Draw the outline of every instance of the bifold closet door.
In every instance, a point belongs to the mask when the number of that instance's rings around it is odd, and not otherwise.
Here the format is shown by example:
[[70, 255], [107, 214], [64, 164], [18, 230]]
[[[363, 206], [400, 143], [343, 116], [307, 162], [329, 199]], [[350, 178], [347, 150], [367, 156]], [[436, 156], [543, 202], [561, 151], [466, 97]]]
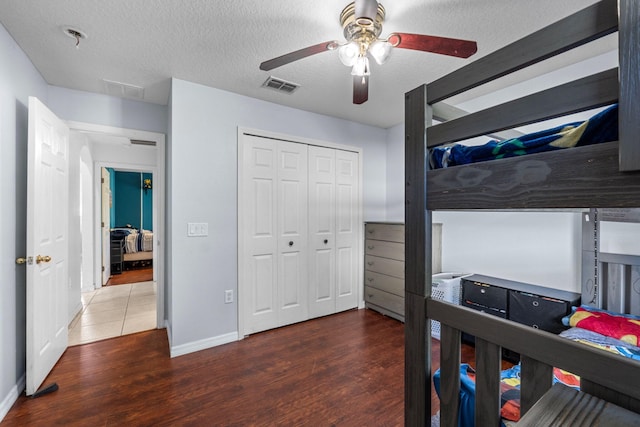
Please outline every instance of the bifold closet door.
[[244, 270], [243, 297], [245, 333], [253, 333], [308, 319], [307, 306], [308, 247], [307, 200], [307, 145], [245, 135], [243, 150], [244, 165], [240, 197], [243, 197], [243, 224]]
[[355, 153], [321, 147], [309, 146], [309, 250], [310, 254], [309, 269], [309, 317], [318, 317], [357, 307], [357, 270], [357, 251], [358, 233], [357, 229], [358, 155]]

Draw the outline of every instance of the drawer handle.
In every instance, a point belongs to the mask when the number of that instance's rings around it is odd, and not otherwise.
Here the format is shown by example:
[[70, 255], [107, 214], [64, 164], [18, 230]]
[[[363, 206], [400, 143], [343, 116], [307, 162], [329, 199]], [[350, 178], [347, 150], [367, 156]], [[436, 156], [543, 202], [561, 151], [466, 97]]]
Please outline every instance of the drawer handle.
[[370, 250], [373, 250], [374, 248], [374, 246], [368, 246], [366, 247]]
[[376, 231], [373, 229], [369, 229], [368, 232], [370, 234], [372, 234]]
[[289, 241], [288, 245], [290, 246], [290, 247], [294, 245], [294, 242], [293, 241]]
[[533, 301], [532, 304], [534, 307], [538, 307], [539, 306], [539, 302], [537, 301]]
[[375, 279], [370, 277], [366, 279], [370, 282], [373, 282], [374, 280]]
[[368, 294], [369, 298], [373, 298], [375, 296], [372, 294]]
[[539, 329], [539, 326], [535, 324], [531, 326], [535, 329]]
[[328, 239], [324, 239], [323, 243], [324, 241], [324, 244], [328, 244]]
[[370, 266], [374, 265], [374, 262], [372, 261], [370, 261], [366, 263]]
[[483, 294], [487, 293], [486, 292], [486, 290], [482, 289], [479, 291]]

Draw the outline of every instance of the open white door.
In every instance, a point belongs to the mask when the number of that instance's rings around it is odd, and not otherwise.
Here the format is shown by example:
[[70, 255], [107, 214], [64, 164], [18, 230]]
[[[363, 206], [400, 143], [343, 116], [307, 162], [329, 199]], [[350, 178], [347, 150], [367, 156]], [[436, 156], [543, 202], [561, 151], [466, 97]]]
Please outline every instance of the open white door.
[[111, 200], [110, 177], [109, 171], [105, 168], [101, 168], [101, 225], [102, 247], [102, 286], [106, 285], [111, 275], [110, 246], [110, 216]]
[[35, 393], [67, 347], [68, 339], [68, 261], [68, 162], [69, 128], [35, 97], [29, 97], [28, 139], [27, 214], [27, 249], [26, 294], [27, 300], [26, 365], [26, 394], [31, 395]]

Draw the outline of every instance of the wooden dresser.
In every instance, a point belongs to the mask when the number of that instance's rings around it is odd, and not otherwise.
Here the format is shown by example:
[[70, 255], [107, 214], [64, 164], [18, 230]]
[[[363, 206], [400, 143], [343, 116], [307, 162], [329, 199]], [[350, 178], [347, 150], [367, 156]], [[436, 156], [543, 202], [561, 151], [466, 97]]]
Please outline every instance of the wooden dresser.
[[[364, 298], [366, 307], [377, 311], [404, 322], [404, 224], [388, 222], [366, 222], [365, 227]], [[433, 261], [432, 268], [434, 274], [441, 272], [441, 234], [442, 224], [433, 224], [432, 234], [433, 242]]]

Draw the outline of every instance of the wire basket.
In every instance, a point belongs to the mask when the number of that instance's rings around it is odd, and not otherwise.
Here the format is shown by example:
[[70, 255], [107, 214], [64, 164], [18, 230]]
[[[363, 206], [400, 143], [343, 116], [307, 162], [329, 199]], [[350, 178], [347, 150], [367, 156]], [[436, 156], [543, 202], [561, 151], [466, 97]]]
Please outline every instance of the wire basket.
[[[461, 290], [460, 279], [467, 274], [441, 273], [432, 276], [432, 288], [431, 297], [436, 300], [440, 300], [458, 305], [461, 303]], [[440, 321], [430, 320], [431, 326], [431, 336], [439, 340], [441, 333], [441, 326]]]

